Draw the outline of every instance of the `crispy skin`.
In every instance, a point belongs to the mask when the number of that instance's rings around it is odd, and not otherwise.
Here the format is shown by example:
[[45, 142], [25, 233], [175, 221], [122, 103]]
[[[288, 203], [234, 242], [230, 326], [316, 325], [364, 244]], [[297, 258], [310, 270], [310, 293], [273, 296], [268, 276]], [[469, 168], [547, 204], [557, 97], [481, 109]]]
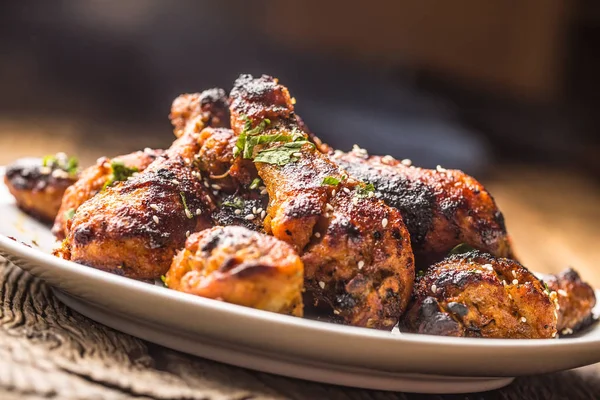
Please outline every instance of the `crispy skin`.
[[227, 95], [223, 89], [218, 88], [214, 88], [201, 92], [203, 93], [182, 94], [173, 101], [169, 118], [174, 128], [173, 131], [176, 137], [180, 137], [186, 132], [194, 132], [198, 133], [207, 126], [218, 127], [228, 126], [229, 120], [229, 115]]
[[426, 267], [446, 256], [451, 249], [460, 243], [464, 243], [498, 257], [514, 258], [512, 252], [503, 217], [490, 193], [475, 179], [458, 170], [431, 170], [404, 165], [391, 157], [369, 156], [362, 150], [355, 150], [349, 153], [336, 152], [331, 154], [332, 158], [350, 173], [357, 178], [373, 184], [377, 192], [377, 196], [400, 211], [411, 235], [411, 242], [418, 267]]
[[[202, 144], [201, 133], [194, 128], [177, 139], [170, 148], [153, 162], [142, 172], [132, 178], [108, 188], [81, 205], [70, 222], [69, 233], [57, 255], [67, 257], [76, 262], [114, 273], [142, 280], [156, 279], [167, 271], [176, 251], [184, 246], [187, 232], [194, 232], [211, 227], [210, 215], [215, 209], [214, 199], [202, 180], [195, 160]], [[214, 115], [223, 114], [222, 108], [227, 100], [212, 102]]]
[[430, 267], [423, 276], [417, 279], [412, 301], [407, 312], [401, 322], [401, 329], [408, 332], [437, 335], [494, 338], [551, 338], [557, 335], [557, 315], [556, 304], [550, 298], [542, 282], [516, 261], [504, 258], [496, 258], [488, 254], [477, 251], [472, 251], [464, 254], [453, 255]]
[[52, 232], [59, 240], [63, 240], [68, 234], [67, 223], [70, 215], [78, 209], [80, 205], [98, 193], [104, 186], [108, 180], [112, 172], [111, 165], [111, 161], [119, 161], [129, 168], [135, 168], [140, 172], [146, 169], [163, 151], [147, 149], [143, 151], [137, 151], [130, 154], [118, 156], [111, 160], [105, 157], [98, 159], [95, 165], [89, 167], [82, 171], [77, 180], [73, 185], [67, 188], [62, 199], [59, 210], [54, 221]]
[[300, 258], [291, 246], [273, 237], [251, 231], [241, 227], [216, 227], [191, 235], [186, 242], [185, 248], [176, 255], [164, 281], [169, 288], [180, 291], [258, 309], [297, 316], [302, 316], [303, 265]]
[[558, 304], [558, 331], [563, 335], [568, 335], [574, 333], [587, 327], [594, 322], [593, 308], [596, 306], [596, 299], [594, 290], [589, 284], [581, 280], [580, 275], [574, 270], [569, 268], [558, 274], [554, 275], [543, 275], [542, 278], [552, 292], [556, 292]]
[[[350, 178], [343, 180], [346, 172], [312, 146], [307, 144], [298, 150], [297, 160], [281, 166], [259, 162], [255, 164], [269, 194], [269, 207], [264, 223], [265, 231], [290, 244], [300, 253], [305, 266], [305, 283], [307, 290], [316, 301], [324, 301], [343, 322], [354, 325], [391, 330], [404, 310], [409, 299], [414, 278], [414, 261], [410, 245], [410, 238], [399, 212], [377, 199], [359, 195], [365, 184]], [[247, 117], [254, 127], [266, 119], [272, 121], [262, 135], [285, 135], [291, 138], [307, 137], [296, 117], [288, 90], [269, 75], [256, 79], [249, 75], [242, 75], [236, 82], [231, 93], [231, 125], [236, 134], [242, 134]], [[332, 186], [323, 184], [323, 177], [337, 177], [341, 184]], [[266, 146], [277, 147], [282, 143], [274, 142]], [[254, 153], [266, 148], [257, 146]]]
[[4, 181], [9, 191], [14, 197], [18, 207], [35, 218], [43, 222], [50, 223], [58, 213], [63, 195], [69, 186], [73, 184], [77, 178], [77, 175], [71, 175], [59, 168], [49, 168], [43, 166], [43, 160], [38, 158], [24, 158], [16, 161], [7, 167], [5, 172]]

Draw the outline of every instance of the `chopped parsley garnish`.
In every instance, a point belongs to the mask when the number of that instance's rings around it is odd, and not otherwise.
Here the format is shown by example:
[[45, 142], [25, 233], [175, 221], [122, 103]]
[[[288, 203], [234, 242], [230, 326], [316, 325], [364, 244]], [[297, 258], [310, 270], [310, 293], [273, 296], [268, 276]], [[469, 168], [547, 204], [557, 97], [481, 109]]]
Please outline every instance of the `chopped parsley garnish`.
[[262, 182], [260, 178], [256, 177], [251, 183], [249, 187], [250, 190], [253, 190], [258, 188]]
[[43, 157], [42, 162], [42, 166], [50, 168], [57, 168], [66, 171], [69, 175], [73, 175], [77, 174], [78, 170], [78, 159], [75, 157], [68, 157], [68, 159], [64, 153], [60, 153], [57, 155], [47, 155]]
[[161, 277], [160, 278], [163, 283], [165, 287], [168, 287], [166, 280], [166, 276], [165, 275], [161, 275]]
[[417, 273], [417, 277], [423, 277], [425, 275], [425, 271], [423, 270], [419, 270]]
[[331, 176], [327, 176], [325, 177], [324, 177], [321, 185], [330, 185], [337, 186], [341, 181], [341, 180], [335, 177]]
[[304, 140], [300, 141], [285, 143], [280, 146], [275, 147], [263, 150], [260, 151], [254, 159], [255, 162], [260, 162], [282, 166], [292, 162], [296, 162], [300, 158], [296, 154], [306, 144], [314, 146], [311, 142]]
[[549, 293], [551, 292], [546, 282], [544, 281], [540, 281], [543, 283], [545, 290], [547, 294], [551, 294]]
[[64, 217], [68, 220], [72, 219], [75, 214], [75, 211], [77, 211], [73, 208], [71, 208], [64, 213]]
[[111, 174], [108, 179], [103, 188], [103, 191], [107, 187], [112, 186], [116, 182], [125, 181], [135, 173], [139, 170], [135, 167], [127, 167], [122, 161], [114, 160], [111, 163]]
[[231, 201], [225, 201], [221, 203], [221, 205], [238, 209], [243, 209], [245, 205], [245, 203], [243, 199], [238, 197]]
[[[237, 140], [233, 154], [236, 158], [239, 155], [246, 159], [254, 159], [255, 162], [260, 162], [282, 166], [288, 163], [297, 161], [298, 157], [293, 155], [305, 144], [311, 144], [314, 148], [314, 144], [306, 140], [302, 132], [294, 129], [289, 133], [272, 134], [260, 135], [272, 121], [265, 119], [253, 128], [250, 119], [246, 117], [244, 128]], [[267, 144], [281, 141], [283, 145], [259, 151], [254, 157], [254, 148], [258, 145]]]
[[365, 198], [371, 196], [371, 193], [374, 193], [375, 189], [374, 185], [372, 183], [368, 183], [370, 184], [366, 184], [364, 187], [358, 186], [356, 189], [356, 196], [361, 198]]
[[467, 253], [476, 249], [465, 243], [461, 243], [453, 248], [449, 253], [449, 255], [460, 254], [461, 254]]
[[185, 214], [188, 219], [192, 219], [193, 217], [193, 215], [189, 209], [186, 201], [185, 194], [182, 192], [180, 192], [180, 196], [184, 207]]

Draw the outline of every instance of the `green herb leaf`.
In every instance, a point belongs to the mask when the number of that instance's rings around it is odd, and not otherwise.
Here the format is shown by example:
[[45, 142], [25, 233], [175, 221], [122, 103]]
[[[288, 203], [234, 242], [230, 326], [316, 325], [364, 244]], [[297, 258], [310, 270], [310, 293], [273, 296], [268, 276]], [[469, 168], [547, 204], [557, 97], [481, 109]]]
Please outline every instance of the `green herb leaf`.
[[361, 198], [365, 198], [371, 196], [371, 193], [374, 193], [375, 189], [373, 183], [368, 183], [370, 184], [366, 184], [364, 187], [358, 186], [356, 189], [356, 196]]
[[551, 292], [546, 282], [545, 281], [541, 281], [544, 286], [545, 290], [547, 294], [551, 294], [549, 293]]
[[[254, 139], [252, 139], [253, 136], [258, 135], [269, 125], [271, 121], [267, 119], [262, 120], [256, 127], [252, 128], [252, 124], [249, 118], [245, 116], [244, 128], [237, 139], [233, 154], [235, 158], [236, 157], [241, 154], [246, 159], [252, 158], [253, 149], [256, 144], [260, 144]], [[275, 135], [262, 135], [265, 137], [277, 136]], [[267, 141], [262, 143], [268, 143]]]
[[253, 190], [258, 188], [262, 182], [260, 178], [256, 177], [251, 183], [249, 187], [250, 190]]
[[53, 167], [57, 162], [58, 161], [55, 155], [47, 155], [43, 157], [42, 161], [42, 165], [45, 167]]
[[425, 275], [425, 271], [423, 270], [419, 270], [417, 273], [417, 277], [423, 277]]
[[165, 275], [161, 275], [161, 277], [160, 278], [163, 283], [165, 287], [168, 287], [166, 280], [166, 276]]
[[337, 186], [341, 181], [341, 180], [335, 177], [331, 176], [328, 176], [324, 177], [322, 182], [321, 185], [330, 185]]
[[314, 147], [314, 144], [305, 140], [300, 141], [284, 143], [283, 145], [267, 149], [260, 151], [254, 159], [254, 162], [260, 162], [282, 166], [292, 162], [298, 161], [298, 157], [293, 155], [297, 153], [306, 143]]
[[114, 160], [111, 163], [111, 174], [108, 179], [103, 188], [103, 191], [107, 187], [113, 185], [115, 182], [128, 180], [127, 179], [139, 170], [135, 167], [127, 167], [122, 161]]
[[47, 155], [43, 157], [42, 161], [42, 165], [49, 168], [56, 169], [55, 168], [63, 170], [69, 173], [69, 175], [73, 175], [77, 174], [78, 170], [78, 159], [75, 157], [71, 157], [67, 158], [62, 152], [60, 158], [55, 155]]
[[239, 198], [236, 198], [232, 201], [225, 201], [221, 203], [221, 206], [225, 206], [234, 208], [239, 209], [243, 209], [245, 205], [245, 203], [243, 199], [238, 197]]
[[185, 214], [188, 219], [193, 219], [193, 215], [189, 209], [186, 201], [185, 194], [182, 192], [180, 192], [180, 196], [184, 207]]
[[461, 243], [453, 248], [449, 253], [449, 255], [460, 254], [468, 253], [469, 252], [475, 250], [475, 248], [465, 243]]
[[68, 220], [71, 220], [75, 214], [76, 210], [73, 208], [71, 208], [64, 213], [64, 217]]

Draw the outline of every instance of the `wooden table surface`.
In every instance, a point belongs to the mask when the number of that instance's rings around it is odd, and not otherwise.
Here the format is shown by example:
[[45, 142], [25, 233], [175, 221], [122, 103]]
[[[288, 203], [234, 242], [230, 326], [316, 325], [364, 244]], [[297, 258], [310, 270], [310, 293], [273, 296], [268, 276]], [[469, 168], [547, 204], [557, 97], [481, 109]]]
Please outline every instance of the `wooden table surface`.
[[[187, 355], [140, 340], [94, 322], [62, 305], [43, 282], [0, 258], [0, 399], [37, 399], [46, 398], [69, 399], [252, 399], [386, 399], [600, 399], [600, 364], [555, 374], [519, 378], [509, 387], [488, 393], [447, 396], [406, 394], [363, 390], [306, 382], [247, 370]], [[556, 272], [569, 265], [576, 267], [585, 279], [600, 288], [600, 187], [590, 179], [560, 170], [527, 166], [497, 167], [484, 182], [494, 195], [505, 215], [518, 255], [527, 267], [541, 272]], [[0, 121], [0, 165], [24, 155], [41, 155], [62, 150], [81, 155], [86, 165], [101, 154], [112, 155], [145, 146], [156, 147], [167, 145], [171, 137], [150, 136], [142, 141], [112, 132], [104, 136], [81, 137], [79, 127], [54, 121]], [[61, 135], [53, 136], [53, 129], [60, 130]], [[104, 137], [101, 142], [93, 137]]]

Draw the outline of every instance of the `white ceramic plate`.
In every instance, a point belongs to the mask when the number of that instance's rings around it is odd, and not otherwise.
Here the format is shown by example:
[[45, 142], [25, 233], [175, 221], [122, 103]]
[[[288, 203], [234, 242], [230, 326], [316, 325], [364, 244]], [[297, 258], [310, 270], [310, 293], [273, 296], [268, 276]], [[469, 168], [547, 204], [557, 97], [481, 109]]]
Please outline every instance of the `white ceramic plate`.
[[51, 284], [58, 298], [80, 313], [123, 332], [184, 352], [239, 366], [297, 378], [356, 387], [423, 393], [455, 393], [484, 391], [506, 386], [516, 376], [552, 372], [600, 362], [600, 326], [596, 326], [575, 337], [556, 340], [511, 340], [456, 338], [388, 332], [344, 326], [281, 315], [206, 299], [139, 282], [59, 259], [48, 254], [55, 243], [48, 227], [38, 223], [18, 210], [4, 185], [0, 183], [0, 253], [19, 266]]

